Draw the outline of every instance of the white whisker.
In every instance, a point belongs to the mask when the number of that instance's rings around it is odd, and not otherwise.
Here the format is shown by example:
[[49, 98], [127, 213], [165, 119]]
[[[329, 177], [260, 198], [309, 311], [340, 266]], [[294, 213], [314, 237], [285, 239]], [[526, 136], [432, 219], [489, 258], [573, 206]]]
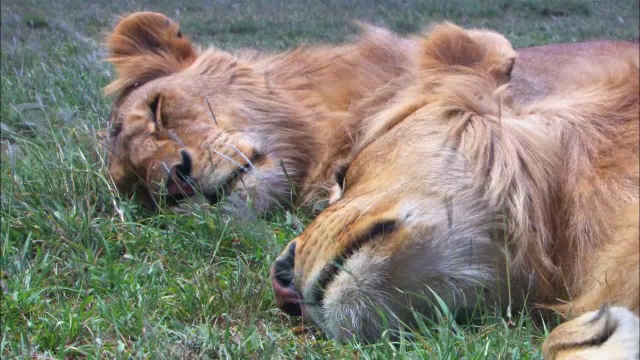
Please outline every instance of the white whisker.
[[173, 130], [168, 130], [169, 137], [170, 136], [181, 148], [185, 148], [185, 144], [183, 142]]
[[220, 156], [226, 160], [234, 164], [240, 168], [242, 169], [246, 167], [245, 166], [228, 156], [214, 149], [210, 149], [210, 151]]
[[167, 162], [162, 161], [164, 162], [161, 162], [162, 165], [169, 175], [170, 173], [171, 175], [171, 171], [170, 169], [166, 163]]
[[248, 157], [241, 151], [235, 146], [233, 144], [224, 142], [224, 144], [230, 147], [246, 161], [249, 166], [249, 167], [254, 168], [254, 165]]

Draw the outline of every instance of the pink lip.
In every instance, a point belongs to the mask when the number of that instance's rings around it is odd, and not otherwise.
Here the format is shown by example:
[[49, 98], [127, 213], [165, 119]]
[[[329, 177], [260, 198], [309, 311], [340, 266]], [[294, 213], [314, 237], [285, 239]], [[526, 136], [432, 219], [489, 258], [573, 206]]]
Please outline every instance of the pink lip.
[[193, 186], [174, 171], [171, 175], [171, 177], [166, 186], [168, 194], [173, 197], [187, 197], [195, 195], [195, 190]]
[[303, 300], [299, 292], [292, 286], [284, 286], [277, 281], [275, 276], [275, 267], [271, 266], [271, 272], [272, 286], [274, 290], [276, 305], [286, 313], [292, 316], [303, 316], [303, 308], [301, 304]]

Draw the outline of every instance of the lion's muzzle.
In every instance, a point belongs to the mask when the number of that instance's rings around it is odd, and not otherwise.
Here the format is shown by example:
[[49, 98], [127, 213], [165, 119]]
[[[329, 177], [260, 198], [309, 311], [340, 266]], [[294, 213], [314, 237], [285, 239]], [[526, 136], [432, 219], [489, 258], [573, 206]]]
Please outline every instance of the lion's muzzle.
[[195, 194], [194, 183], [191, 176], [192, 168], [192, 162], [191, 157], [186, 150], [181, 150], [180, 153], [182, 158], [182, 162], [173, 166], [169, 173], [166, 185], [168, 196], [176, 200], [191, 196]]
[[302, 316], [302, 306], [301, 308], [302, 297], [299, 292], [295, 289], [294, 282], [294, 264], [296, 243], [293, 241], [288, 245], [288, 249], [272, 264], [271, 271], [272, 285], [274, 290], [276, 303], [281, 310], [291, 316]]

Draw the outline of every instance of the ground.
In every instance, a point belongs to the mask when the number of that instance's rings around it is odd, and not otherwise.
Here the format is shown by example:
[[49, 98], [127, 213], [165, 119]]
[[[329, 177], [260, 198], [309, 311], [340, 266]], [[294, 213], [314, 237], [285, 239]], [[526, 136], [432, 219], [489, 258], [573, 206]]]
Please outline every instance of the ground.
[[100, 90], [108, 82], [113, 70], [102, 59], [101, 38], [112, 26], [117, 15], [138, 10], [162, 11], [181, 23], [183, 32], [199, 43], [230, 49], [241, 47], [284, 49], [301, 43], [340, 42], [353, 33], [352, 19], [365, 20], [405, 33], [416, 32], [434, 21], [447, 19], [464, 26], [491, 27], [506, 35], [517, 47], [600, 38], [638, 39], [639, 14], [638, 1], [532, 0], [373, 1], [349, 0], [252, 1], [234, 2], [224, 0], [164, 1], [111, 0], [95, 4], [79, 0], [42, 1], [28, 0], [3, 0], [1, 6], [1, 183], [0, 212], [1, 320], [0, 354], [4, 358], [88, 357], [127, 358], [382, 358], [399, 357], [456, 359], [502, 358], [524, 359], [541, 357], [538, 348], [550, 324], [523, 316], [510, 316], [479, 310], [479, 322], [456, 323], [444, 307], [437, 319], [425, 320], [415, 332], [379, 344], [336, 343], [306, 326], [286, 316], [275, 308], [267, 269], [282, 246], [300, 231], [300, 224], [309, 220], [303, 213], [283, 213], [270, 220], [231, 220], [207, 205], [192, 215], [166, 211], [151, 215], [117, 194], [105, 168], [105, 150], [94, 135], [106, 127], [110, 100], [103, 97]]

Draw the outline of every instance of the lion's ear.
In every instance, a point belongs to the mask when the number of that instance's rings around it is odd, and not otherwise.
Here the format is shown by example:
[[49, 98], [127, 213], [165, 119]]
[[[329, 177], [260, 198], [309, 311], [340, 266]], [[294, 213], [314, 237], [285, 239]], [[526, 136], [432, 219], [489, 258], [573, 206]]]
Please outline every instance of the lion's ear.
[[482, 68], [490, 73], [501, 82], [505, 82], [509, 80], [517, 57], [517, 54], [509, 40], [501, 34], [488, 30], [473, 29], [468, 31], [469, 36], [477, 43], [485, 49], [485, 53], [484, 60], [481, 64]]
[[138, 12], [121, 19], [106, 40], [106, 44], [111, 56], [107, 60], [114, 65], [118, 78], [105, 88], [105, 93], [110, 94], [122, 91], [138, 83], [143, 83], [159, 77], [171, 74], [187, 66], [193, 62], [197, 55], [190, 41], [179, 31], [179, 25], [162, 14], [151, 12]]
[[461, 66], [486, 71], [495, 77], [500, 83], [509, 79], [517, 55], [508, 39], [497, 33], [486, 30], [466, 30], [451, 23], [444, 23], [434, 26], [421, 42], [419, 65], [422, 70], [427, 70], [447, 66]]

